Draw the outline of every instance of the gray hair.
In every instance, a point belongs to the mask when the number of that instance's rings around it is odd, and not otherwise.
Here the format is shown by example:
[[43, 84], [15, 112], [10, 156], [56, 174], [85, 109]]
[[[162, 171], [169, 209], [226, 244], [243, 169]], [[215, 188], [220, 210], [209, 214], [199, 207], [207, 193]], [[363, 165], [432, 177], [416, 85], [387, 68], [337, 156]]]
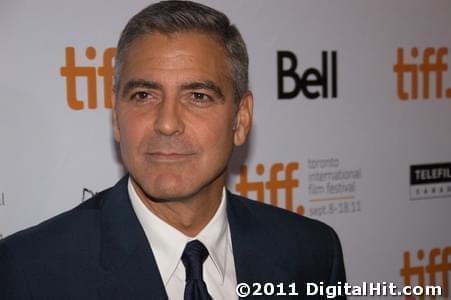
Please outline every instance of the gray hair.
[[227, 16], [221, 12], [207, 6], [189, 1], [169, 0], [171, 1], [164, 1], [150, 5], [131, 18], [123, 30], [118, 43], [115, 61], [114, 90], [119, 91], [121, 71], [126, 50], [135, 39], [143, 35], [158, 32], [158, 33], [169, 34], [186, 31], [197, 31], [203, 33], [210, 34], [218, 40], [223, 45], [228, 58], [229, 70], [229, 75], [233, 84], [235, 103], [238, 103], [244, 94], [248, 89], [248, 69], [249, 61], [246, 46], [242, 37], [235, 25], [231, 24]]

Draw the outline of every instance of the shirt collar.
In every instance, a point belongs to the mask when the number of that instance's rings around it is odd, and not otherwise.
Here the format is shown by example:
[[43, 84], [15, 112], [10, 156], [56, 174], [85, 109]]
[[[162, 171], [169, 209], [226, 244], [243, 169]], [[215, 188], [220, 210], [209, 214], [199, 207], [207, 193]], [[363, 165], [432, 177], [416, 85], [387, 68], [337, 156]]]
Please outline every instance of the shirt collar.
[[149, 242], [165, 286], [175, 271], [179, 263], [181, 263], [181, 257], [186, 244], [188, 242], [196, 239], [201, 241], [206, 247], [220, 277], [221, 283], [224, 282], [226, 260], [227, 258], [227, 247], [230, 242], [228, 231], [228, 223], [226, 211], [225, 188], [223, 188], [220, 204], [214, 216], [196, 237], [188, 237], [178, 230], [165, 222], [148, 209], [140, 199], [133, 186], [129, 177], [128, 186], [128, 192], [133, 208]]

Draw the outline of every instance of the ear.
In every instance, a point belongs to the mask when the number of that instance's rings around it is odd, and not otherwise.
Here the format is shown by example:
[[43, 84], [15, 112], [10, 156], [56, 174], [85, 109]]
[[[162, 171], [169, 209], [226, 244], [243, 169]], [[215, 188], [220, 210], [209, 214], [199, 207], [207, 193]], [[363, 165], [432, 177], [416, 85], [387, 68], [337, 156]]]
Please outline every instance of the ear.
[[234, 125], [234, 144], [237, 146], [244, 144], [246, 141], [251, 128], [252, 123], [253, 107], [253, 96], [251, 91], [247, 91], [241, 99], [239, 105], [238, 110], [236, 113]]
[[120, 141], [120, 132], [118, 118], [118, 112], [117, 114], [118, 108], [118, 101], [116, 95], [116, 94], [113, 90], [112, 99], [112, 119], [113, 135], [116, 142], [119, 143]]

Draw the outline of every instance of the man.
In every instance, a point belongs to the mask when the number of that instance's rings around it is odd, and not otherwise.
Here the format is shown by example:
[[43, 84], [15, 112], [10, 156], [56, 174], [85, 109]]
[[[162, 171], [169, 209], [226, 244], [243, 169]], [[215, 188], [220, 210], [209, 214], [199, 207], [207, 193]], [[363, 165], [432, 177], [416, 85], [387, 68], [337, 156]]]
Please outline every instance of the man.
[[114, 139], [119, 143], [123, 162], [129, 173], [114, 186], [70, 211], [3, 240], [0, 246], [0, 299], [236, 299], [235, 287], [242, 281], [251, 285], [250, 295], [262, 295], [262, 299], [270, 297], [257, 287], [268, 282], [278, 286], [273, 293], [279, 298], [304, 298], [307, 282], [335, 285], [345, 280], [341, 249], [337, 236], [331, 228], [317, 221], [231, 194], [225, 190], [226, 170], [234, 146], [242, 145], [246, 141], [252, 122], [253, 97], [248, 88], [248, 59], [245, 45], [238, 31], [222, 13], [200, 4], [180, 1], [168, 1], [151, 5], [132, 18], [123, 31], [119, 41], [116, 55], [113, 118]]

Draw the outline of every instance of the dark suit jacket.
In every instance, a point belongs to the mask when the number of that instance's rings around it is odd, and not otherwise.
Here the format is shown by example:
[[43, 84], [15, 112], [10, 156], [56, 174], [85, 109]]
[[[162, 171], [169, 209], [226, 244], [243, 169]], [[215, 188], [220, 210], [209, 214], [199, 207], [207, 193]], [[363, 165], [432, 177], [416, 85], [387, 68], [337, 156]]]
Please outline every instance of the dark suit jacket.
[[[0, 242], [0, 299], [110, 299], [167, 299], [166, 293], [154, 257], [143, 230], [132, 208], [127, 192], [127, 176], [113, 187], [100, 193], [73, 209], [36, 226], [7, 237]], [[290, 212], [227, 193], [227, 213], [230, 226], [237, 281], [251, 283], [280, 282], [295, 283], [300, 296], [291, 298], [305, 299], [305, 282], [321, 282], [332, 284], [346, 281], [340, 244], [335, 232], [325, 224]], [[326, 297], [308, 297], [308, 299], [322, 299]], [[269, 297], [257, 297], [264, 300]]]

